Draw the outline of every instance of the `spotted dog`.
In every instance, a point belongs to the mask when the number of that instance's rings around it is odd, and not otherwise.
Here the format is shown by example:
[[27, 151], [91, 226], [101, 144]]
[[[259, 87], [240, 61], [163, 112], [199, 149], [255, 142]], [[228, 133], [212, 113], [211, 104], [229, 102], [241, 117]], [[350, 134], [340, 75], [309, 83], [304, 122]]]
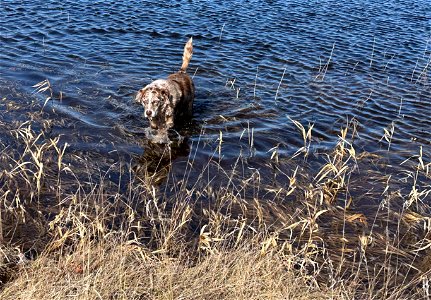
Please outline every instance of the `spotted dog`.
[[175, 127], [192, 117], [193, 109], [193, 104], [195, 92], [194, 84], [191, 78], [186, 72], [188, 66], [193, 53], [192, 37], [190, 38], [184, 48], [182, 65], [179, 71], [168, 76], [167, 79], [159, 79], [154, 81], [138, 91], [134, 100], [144, 106], [145, 115], [148, 119], [152, 129], [163, 130], [167, 130]]

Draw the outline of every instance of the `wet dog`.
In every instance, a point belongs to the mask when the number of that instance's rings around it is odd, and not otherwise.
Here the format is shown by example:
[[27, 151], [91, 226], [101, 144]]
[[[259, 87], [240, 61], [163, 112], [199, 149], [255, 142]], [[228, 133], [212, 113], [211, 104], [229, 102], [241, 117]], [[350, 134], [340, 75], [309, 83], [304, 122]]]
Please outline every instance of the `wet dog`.
[[191, 78], [186, 72], [188, 66], [193, 52], [192, 38], [191, 37], [184, 47], [182, 66], [179, 71], [173, 74], [169, 75], [167, 79], [159, 79], [154, 81], [137, 92], [135, 101], [144, 106], [145, 115], [148, 119], [152, 129], [163, 130], [167, 130], [171, 128], [177, 127], [192, 117], [193, 109], [193, 105], [195, 90], [193, 82]]

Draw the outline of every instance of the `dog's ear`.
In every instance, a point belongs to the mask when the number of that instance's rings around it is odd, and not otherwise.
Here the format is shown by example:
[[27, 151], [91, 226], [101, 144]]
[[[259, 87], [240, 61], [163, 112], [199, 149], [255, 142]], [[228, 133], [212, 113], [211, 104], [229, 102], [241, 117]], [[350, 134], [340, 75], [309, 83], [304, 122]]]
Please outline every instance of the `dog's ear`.
[[165, 100], [169, 99], [170, 95], [169, 91], [166, 89], [164, 88], [160, 90], [160, 92], [162, 96], [163, 99]]
[[136, 102], [134, 103], [138, 103], [142, 104], [145, 99], [147, 90], [147, 87], [140, 89], [137, 93], [134, 100]]
[[172, 106], [172, 96], [169, 91], [168, 89], [162, 89], [160, 92], [161, 95], [163, 99], [163, 103], [164, 107], [168, 106]]

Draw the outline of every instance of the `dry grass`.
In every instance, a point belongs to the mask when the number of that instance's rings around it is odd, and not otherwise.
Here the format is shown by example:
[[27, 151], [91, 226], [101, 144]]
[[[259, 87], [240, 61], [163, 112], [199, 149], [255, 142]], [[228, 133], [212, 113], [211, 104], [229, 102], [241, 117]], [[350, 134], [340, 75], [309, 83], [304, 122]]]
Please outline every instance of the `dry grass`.
[[[428, 203], [431, 190], [425, 183], [431, 179], [430, 164], [420, 150], [403, 164], [411, 185], [408, 192], [388, 176], [370, 173], [366, 175], [377, 193], [368, 192], [358, 169], [361, 164], [379, 164], [379, 157], [366, 153], [356, 153], [353, 142], [357, 132], [353, 122], [341, 129], [336, 146], [314, 172], [304, 168], [292, 158], [279, 155], [275, 146], [271, 151], [270, 165], [281, 175], [271, 185], [262, 180], [259, 171], [245, 168], [246, 160], [239, 154], [236, 162], [228, 169], [221, 167], [223, 133], [214, 149], [214, 157], [196, 174], [192, 154], [181, 179], [173, 176], [165, 166], [158, 165], [155, 170], [127, 168], [130, 179], [127, 184], [114, 184], [107, 179], [109, 173], [121, 167], [116, 164], [106, 172], [87, 174], [96, 170], [89, 160], [76, 157], [58, 137], [51, 137], [43, 125], [33, 130], [34, 123], [27, 122], [12, 128], [10, 138], [14, 143], [0, 152], [1, 164], [4, 168], [0, 175], [2, 261], [0, 278], [2, 282], [1, 299], [312, 299], [417, 299], [430, 297], [429, 285], [431, 261], [431, 221]], [[304, 145], [294, 156], [308, 158], [313, 125], [306, 130], [299, 122], [291, 120], [302, 132]], [[364, 198], [377, 196], [378, 204], [367, 212], [356, 209]], [[158, 175], [164, 177], [167, 183], [163, 185]], [[250, 146], [254, 137], [250, 134]]]
[[[201, 258], [198, 263], [189, 262], [187, 256], [171, 257], [149, 253], [143, 247], [114, 240], [107, 244], [88, 244], [80, 250], [75, 250], [73, 254], [55, 258], [44, 256], [38, 259], [33, 266], [5, 288], [2, 294], [2, 299], [64, 299], [70, 297], [80, 299], [271, 299], [307, 299], [323, 295], [317, 287], [308, 286], [304, 276], [295, 277], [293, 273], [286, 271], [286, 261], [278, 255], [260, 256], [257, 251], [241, 249], [217, 253]], [[324, 298], [329, 298], [332, 293], [342, 295], [342, 291], [328, 293]]]

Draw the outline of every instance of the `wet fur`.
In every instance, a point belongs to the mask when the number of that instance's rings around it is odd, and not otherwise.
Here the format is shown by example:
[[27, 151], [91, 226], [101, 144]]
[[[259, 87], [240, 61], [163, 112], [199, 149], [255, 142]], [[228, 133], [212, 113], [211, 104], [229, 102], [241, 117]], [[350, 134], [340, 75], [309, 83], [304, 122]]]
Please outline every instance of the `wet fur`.
[[167, 79], [159, 79], [154, 81], [139, 91], [136, 96], [135, 101], [143, 105], [145, 110], [144, 114], [149, 120], [151, 128], [156, 129], [169, 129], [178, 126], [185, 121], [191, 118], [193, 113], [193, 105], [195, 90], [193, 82], [191, 78], [186, 72], [189, 63], [193, 52], [192, 39], [191, 37], [184, 47], [183, 62], [180, 70], [176, 73], [169, 75]]

